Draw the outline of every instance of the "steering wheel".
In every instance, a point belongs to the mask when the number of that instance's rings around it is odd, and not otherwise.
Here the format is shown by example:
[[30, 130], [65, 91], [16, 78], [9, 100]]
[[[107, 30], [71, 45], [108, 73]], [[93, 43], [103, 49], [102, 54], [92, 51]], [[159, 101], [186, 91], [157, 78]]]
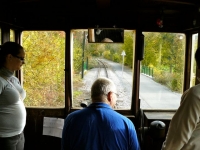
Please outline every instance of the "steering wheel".
[[142, 109], [140, 107], [140, 109], [137, 114], [136, 117], [137, 124], [138, 138], [140, 144], [141, 150], [145, 149], [144, 148], [144, 139], [145, 135], [144, 126], [144, 114]]

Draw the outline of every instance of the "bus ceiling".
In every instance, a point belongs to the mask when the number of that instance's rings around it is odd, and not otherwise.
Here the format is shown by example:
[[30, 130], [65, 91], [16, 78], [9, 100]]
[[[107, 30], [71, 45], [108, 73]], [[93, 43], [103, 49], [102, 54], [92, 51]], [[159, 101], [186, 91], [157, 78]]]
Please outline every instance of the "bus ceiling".
[[75, 29], [82, 28], [95, 28], [97, 24], [99, 27], [106, 28], [113, 28], [113, 26], [118, 28], [131, 29], [140, 29], [144, 31], [153, 30], [158, 31], [176, 31], [178, 30], [183, 31], [192, 28], [196, 28], [200, 26], [200, 18], [199, 11], [200, 1], [196, 0], [142, 0], [138, 1], [128, 0], [125, 1], [121, 0], [75, 0], [71, 1], [55, 0], [2, 0], [0, 3], [1, 7], [0, 12], [0, 24], [6, 23], [13, 26], [18, 27], [25, 29], [62, 29], [60, 30], [71, 28]]

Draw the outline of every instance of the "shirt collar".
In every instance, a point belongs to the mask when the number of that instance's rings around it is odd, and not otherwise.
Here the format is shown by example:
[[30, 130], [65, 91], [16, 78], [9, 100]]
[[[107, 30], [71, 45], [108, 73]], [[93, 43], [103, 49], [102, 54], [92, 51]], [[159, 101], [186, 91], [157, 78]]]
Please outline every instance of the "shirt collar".
[[103, 108], [104, 106], [104, 108], [108, 108], [112, 109], [111, 106], [105, 103], [101, 102], [96, 102], [91, 104], [87, 107]]

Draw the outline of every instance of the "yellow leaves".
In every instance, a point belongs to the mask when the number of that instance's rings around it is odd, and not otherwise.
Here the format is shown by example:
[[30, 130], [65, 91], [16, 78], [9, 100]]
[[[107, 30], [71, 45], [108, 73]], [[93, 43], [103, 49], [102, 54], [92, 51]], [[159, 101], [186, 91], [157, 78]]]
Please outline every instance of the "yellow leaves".
[[55, 107], [60, 107], [64, 106], [64, 85], [65, 77], [64, 79], [65, 57], [65, 36], [64, 38], [65, 33], [60, 31], [25, 31], [22, 35], [22, 42], [26, 52], [26, 64], [23, 69], [24, 71], [24, 80], [27, 82], [23, 82], [27, 92], [27, 99], [25, 102], [25, 106], [32, 106]]

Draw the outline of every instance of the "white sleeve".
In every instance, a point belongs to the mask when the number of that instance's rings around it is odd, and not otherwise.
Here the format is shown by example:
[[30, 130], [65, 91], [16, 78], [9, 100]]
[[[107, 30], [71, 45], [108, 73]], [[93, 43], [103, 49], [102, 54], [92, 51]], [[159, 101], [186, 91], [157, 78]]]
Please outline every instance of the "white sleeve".
[[166, 138], [165, 142], [163, 143], [162, 150], [179, 150], [187, 143], [196, 127], [199, 121], [200, 113], [199, 115], [200, 109], [200, 100], [196, 90], [192, 89], [191, 89], [185, 94], [183, 94], [180, 107], [179, 107], [177, 111], [173, 117], [170, 123], [170, 124]]

